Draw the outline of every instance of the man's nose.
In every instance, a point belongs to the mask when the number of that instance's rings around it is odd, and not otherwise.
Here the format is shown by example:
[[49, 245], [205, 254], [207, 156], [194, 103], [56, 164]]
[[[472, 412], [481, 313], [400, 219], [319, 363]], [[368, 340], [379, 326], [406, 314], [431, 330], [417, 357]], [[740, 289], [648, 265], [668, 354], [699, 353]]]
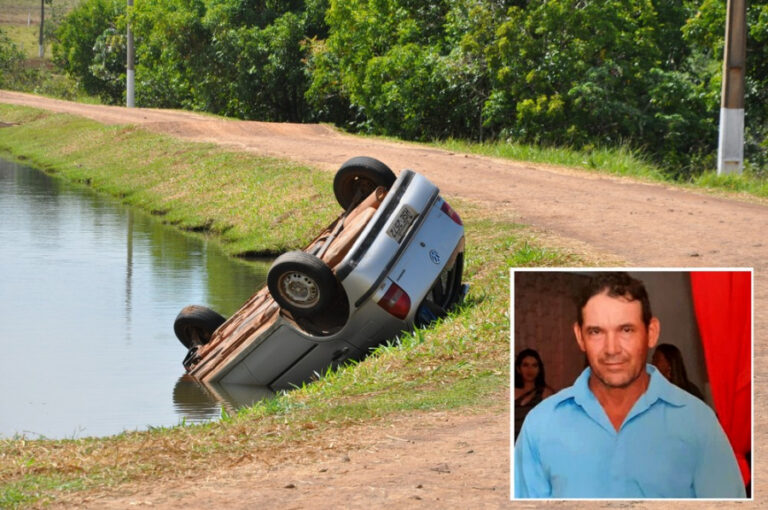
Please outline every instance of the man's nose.
[[620, 354], [621, 350], [619, 335], [613, 332], [608, 332], [606, 336], [605, 350], [606, 354], [611, 355]]

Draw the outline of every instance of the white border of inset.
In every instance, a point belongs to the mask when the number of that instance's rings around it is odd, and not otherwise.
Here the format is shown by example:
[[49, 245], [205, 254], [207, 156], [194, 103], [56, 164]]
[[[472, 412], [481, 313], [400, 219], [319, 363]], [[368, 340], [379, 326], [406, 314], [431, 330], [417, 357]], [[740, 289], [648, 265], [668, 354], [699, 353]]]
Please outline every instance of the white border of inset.
[[527, 267], [525, 268], [510, 268], [509, 280], [510, 296], [509, 320], [510, 342], [509, 370], [510, 382], [510, 420], [509, 424], [510, 488], [509, 499], [513, 502], [545, 503], [555, 501], [635, 501], [639, 502], [650, 501], [732, 501], [743, 502], [754, 501], [755, 488], [753, 483], [750, 497], [744, 499], [732, 498], [659, 498], [628, 499], [620, 498], [598, 498], [594, 499], [580, 498], [562, 498], [518, 499], [514, 498], [514, 393], [512, 389], [515, 351], [514, 326], [515, 309], [514, 276], [516, 272], [572, 272], [579, 273], [620, 271], [631, 272], [750, 272], [751, 300], [750, 328], [751, 340], [751, 428], [750, 432], [752, 448], [751, 467], [751, 480], [754, 482], [756, 472], [754, 455], [755, 451], [754, 442], [755, 423], [754, 419], [755, 407], [754, 397], [755, 387], [755, 352], [754, 348], [755, 340], [755, 280], [753, 267]]

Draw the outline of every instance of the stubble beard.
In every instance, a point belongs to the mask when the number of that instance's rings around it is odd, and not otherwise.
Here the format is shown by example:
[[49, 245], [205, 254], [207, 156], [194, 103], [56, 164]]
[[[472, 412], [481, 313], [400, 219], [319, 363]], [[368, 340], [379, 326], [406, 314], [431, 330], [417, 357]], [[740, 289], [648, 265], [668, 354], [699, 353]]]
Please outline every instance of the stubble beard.
[[614, 389], [620, 389], [629, 387], [633, 383], [641, 377], [643, 371], [639, 369], [636, 373], [624, 374], [626, 373], [618, 374], [614, 377], [620, 380], [610, 380], [615, 378], [610, 375], [607, 375], [598, 370], [593, 367], [591, 372], [604, 387]]

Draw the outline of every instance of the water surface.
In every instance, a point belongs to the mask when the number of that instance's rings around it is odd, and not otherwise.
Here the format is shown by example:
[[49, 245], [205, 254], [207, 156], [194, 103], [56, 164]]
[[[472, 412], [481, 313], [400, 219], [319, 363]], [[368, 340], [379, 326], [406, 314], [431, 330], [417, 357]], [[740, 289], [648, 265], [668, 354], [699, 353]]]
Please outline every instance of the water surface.
[[[0, 344], [4, 348], [0, 361], [0, 437], [23, 435], [28, 437], [69, 438], [110, 435], [119, 432], [209, 419], [238, 404], [185, 378], [181, 362], [186, 351], [174, 336], [172, 324], [180, 309], [189, 304], [207, 305], [228, 317], [263, 284], [268, 264], [233, 260], [203, 238], [186, 235], [160, 223], [157, 218], [136, 211], [112, 199], [29, 168], [0, 160]], [[241, 401], [249, 401], [250, 389], [235, 390]]]

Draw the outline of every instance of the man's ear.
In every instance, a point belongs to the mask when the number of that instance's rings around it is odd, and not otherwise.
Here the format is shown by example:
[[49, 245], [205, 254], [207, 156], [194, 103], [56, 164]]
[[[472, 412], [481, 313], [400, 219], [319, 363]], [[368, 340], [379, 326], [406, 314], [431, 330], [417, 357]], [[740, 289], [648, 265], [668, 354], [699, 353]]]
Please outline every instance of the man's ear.
[[578, 323], [579, 322], [574, 322], [573, 327], [574, 333], [576, 337], [576, 340], [580, 348], [583, 352], [586, 352], [584, 341], [583, 337], [582, 336], [581, 328]]
[[652, 317], [649, 323], [648, 328], [648, 347], [653, 348], [657, 344], [660, 334], [660, 321], [656, 317]]

